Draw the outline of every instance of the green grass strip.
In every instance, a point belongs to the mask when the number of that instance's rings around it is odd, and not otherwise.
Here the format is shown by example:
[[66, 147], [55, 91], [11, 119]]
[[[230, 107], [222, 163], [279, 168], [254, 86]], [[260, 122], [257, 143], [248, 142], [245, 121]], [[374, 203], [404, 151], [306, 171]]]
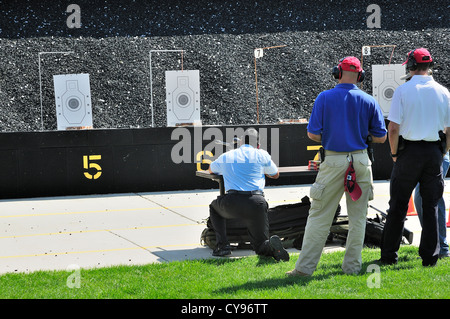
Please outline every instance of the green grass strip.
[[344, 252], [340, 251], [323, 254], [317, 269], [312, 277], [304, 278], [286, 277], [285, 272], [294, 268], [298, 254], [291, 254], [290, 262], [276, 262], [272, 259], [253, 256], [236, 259], [228, 258], [184, 261], [138, 266], [118, 266], [94, 269], [81, 269], [77, 271], [40, 271], [27, 274], [9, 273], [0, 276], [0, 299], [157, 299], [161, 298], [168, 299], [289, 299], [343, 299], [450, 299], [450, 258], [441, 259], [435, 267], [422, 267], [416, 246], [402, 246], [399, 252], [399, 261], [397, 265], [376, 267], [370, 266], [380, 255], [379, 249], [363, 249], [363, 269], [359, 275], [345, 275], [341, 269]]

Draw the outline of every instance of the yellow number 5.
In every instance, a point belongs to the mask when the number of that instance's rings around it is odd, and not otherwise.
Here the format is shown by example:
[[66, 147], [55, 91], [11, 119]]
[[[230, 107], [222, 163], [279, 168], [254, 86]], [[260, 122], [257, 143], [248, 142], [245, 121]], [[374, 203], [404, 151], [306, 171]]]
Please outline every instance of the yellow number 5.
[[102, 174], [101, 167], [100, 165], [96, 163], [92, 163], [91, 161], [101, 160], [101, 155], [92, 155], [88, 156], [87, 155], [83, 156], [83, 166], [85, 170], [92, 168], [98, 171], [93, 175], [87, 172], [84, 172], [85, 177], [89, 179], [98, 179], [101, 175]]

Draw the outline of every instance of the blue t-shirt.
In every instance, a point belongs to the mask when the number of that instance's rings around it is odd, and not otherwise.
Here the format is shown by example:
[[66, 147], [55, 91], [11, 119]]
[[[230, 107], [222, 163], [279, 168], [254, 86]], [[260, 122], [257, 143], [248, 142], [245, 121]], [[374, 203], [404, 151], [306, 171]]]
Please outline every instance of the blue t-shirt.
[[263, 191], [265, 186], [265, 178], [264, 174], [275, 175], [278, 171], [278, 169], [267, 151], [260, 149], [253, 148], [252, 146], [245, 144], [237, 149], [229, 151], [219, 156], [215, 161], [210, 164], [211, 171], [216, 174], [223, 175], [225, 189], [226, 191], [230, 190], [249, 191], [259, 190]]
[[361, 90], [354, 84], [341, 83], [336, 85], [333, 89], [321, 92], [316, 98], [310, 119], [307, 128], [308, 132], [318, 135], [322, 134], [322, 146], [327, 150], [339, 152], [350, 152], [367, 148], [366, 140], [369, 133], [376, 137], [382, 137], [386, 135], [386, 130], [384, 118], [380, 107], [374, 98]]

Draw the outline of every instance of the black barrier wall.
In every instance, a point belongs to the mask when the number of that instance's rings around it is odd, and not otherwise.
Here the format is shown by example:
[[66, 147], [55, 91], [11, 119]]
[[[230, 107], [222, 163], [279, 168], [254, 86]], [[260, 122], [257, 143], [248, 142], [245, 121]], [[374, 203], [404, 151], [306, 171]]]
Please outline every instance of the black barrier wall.
[[[199, 127], [97, 130], [86, 130], [10, 133], [0, 133], [0, 147], [1, 177], [0, 198], [17, 198], [74, 195], [204, 189], [218, 188], [215, 182], [194, 176], [197, 169], [208, 169], [208, 163], [221, 153], [226, 151], [227, 147], [214, 141], [232, 142], [234, 135], [240, 136], [244, 130], [250, 126], [205, 126]], [[305, 165], [316, 156], [318, 145], [307, 138], [306, 124], [287, 124], [283, 125], [253, 125], [260, 133], [262, 147], [270, 152], [279, 166], [290, 166]], [[374, 180], [388, 179], [392, 168], [392, 161], [389, 156], [388, 142], [381, 145], [375, 145], [375, 162], [373, 166]], [[308, 184], [314, 182], [314, 177], [282, 177], [277, 180], [268, 180], [266, 185]]]

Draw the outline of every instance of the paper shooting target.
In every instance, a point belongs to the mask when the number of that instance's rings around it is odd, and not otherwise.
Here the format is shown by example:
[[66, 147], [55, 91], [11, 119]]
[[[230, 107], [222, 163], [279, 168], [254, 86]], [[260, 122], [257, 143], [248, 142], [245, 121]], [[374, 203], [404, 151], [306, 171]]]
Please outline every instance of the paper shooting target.
[[199, 70], [185, 70], [181, 71], [165, 71], [166, 81], [166, 95], [167, 117], [167, 126], [174, 126], [185, 123], [196, 123], [200, 121], [200, 87]]
[[388, 65], [372, 65], [372, 92], [373, 96], [378, 102], [381, 108], [384, 117], [388, 116], [392, 99], [395, 89], [399, 86], [405, 82], [399, 78], [405, 74], [405, 67], [400, 64], [390, 64]]
[[92, 128], [92, 109], [90, 89], [89, 74], [68, 74], [64, 75], [54, 75], [54, 87], [58, 130], [62, 130], [78, 128]]

